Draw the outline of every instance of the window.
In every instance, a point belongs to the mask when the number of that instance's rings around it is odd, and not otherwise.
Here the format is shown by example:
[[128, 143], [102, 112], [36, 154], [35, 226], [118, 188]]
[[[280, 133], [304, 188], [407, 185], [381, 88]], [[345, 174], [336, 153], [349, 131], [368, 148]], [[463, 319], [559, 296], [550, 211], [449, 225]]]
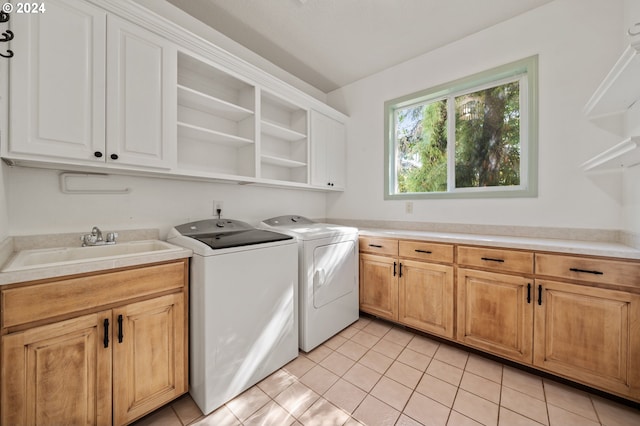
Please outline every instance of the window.
[[453, 198], [506, 197], [531, 197], [537, 194], [537, 56], [529, 58], [443, 85], [385, 102], [385, 199]]

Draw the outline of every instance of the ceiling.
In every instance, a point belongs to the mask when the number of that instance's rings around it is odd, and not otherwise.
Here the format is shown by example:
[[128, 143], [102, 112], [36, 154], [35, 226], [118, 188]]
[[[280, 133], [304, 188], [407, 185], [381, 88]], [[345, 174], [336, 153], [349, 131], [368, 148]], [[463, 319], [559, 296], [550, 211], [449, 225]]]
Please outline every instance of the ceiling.
[[167, 0], [171, 3], [283, 69], [324, 92], [328, 92], [489, 27], [544, 4], [553, 0], [276, 0]]

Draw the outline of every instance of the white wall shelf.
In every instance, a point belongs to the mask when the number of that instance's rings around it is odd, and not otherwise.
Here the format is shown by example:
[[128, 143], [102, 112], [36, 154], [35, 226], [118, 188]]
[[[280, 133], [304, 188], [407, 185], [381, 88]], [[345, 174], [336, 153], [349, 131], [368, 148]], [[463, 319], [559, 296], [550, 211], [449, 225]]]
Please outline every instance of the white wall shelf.
[[307, 137], [306, 134], [301, 133], [278, 124], [266, 120], [262, 120], [261, 123], [263, 133], [274, 137], [280, 139], [290, 141], [295, 141], [303, 139]]
[[291, 168], [306, 167], [307, 163], [280, 157], [269, 155], [264, 155], [264, 153], [261, 157], [261, 161], [264, 163], [282, 167]]
[[191, 124], [182, 122], [178, 122], [178, 137], [192, 139], [224, 145], [233, 146], [243, 146], [253, 144], [253, 140], [222, 132]]
[[585, 107], [585, 114], [591, 119], [625, 113], [636, 101], [640, 100], [640, 41], [628, 46], [624, 52], [589, 100]]
[[203, 112], [211, 114], [230, 120], [238, 122], [247, 118], [253, 115], [253, 111], [238, 105], [226, 101], [185, 86], [178, 84], [178, 102], [183, 106]]
[[581, 167], [585, 172], [600, 171], [612, 171], [634, 166], [640, 164], [640, 136], [636, 136], [628, 138], [609, 149], [599, 154], [582, 164]]

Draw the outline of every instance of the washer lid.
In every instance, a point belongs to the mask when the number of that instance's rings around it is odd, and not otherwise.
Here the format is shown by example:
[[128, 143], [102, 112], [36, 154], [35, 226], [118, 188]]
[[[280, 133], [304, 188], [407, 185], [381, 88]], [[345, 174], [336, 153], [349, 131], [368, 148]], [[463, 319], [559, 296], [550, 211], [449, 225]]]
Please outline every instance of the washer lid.
[[213, 249], [222, 249], [242, 246], [246, 246], [293, 239], [292, 236], [286, 235], [271, 231], [255, 229], [230, 232], [222, 232], [210, 234], [197, 235], [189, 236], [207, 245]]
[[286, 235], [276, 232], [265, 230], [257, 229], [242, 221], [227, 219], [208, 219], [200, 221], [187, 223], [175, 227], [176, 231], [185, 236], [190, 237], [203, 243], [214, 249], [221, 249], [267, 243], [292, 239], [292, 236]]

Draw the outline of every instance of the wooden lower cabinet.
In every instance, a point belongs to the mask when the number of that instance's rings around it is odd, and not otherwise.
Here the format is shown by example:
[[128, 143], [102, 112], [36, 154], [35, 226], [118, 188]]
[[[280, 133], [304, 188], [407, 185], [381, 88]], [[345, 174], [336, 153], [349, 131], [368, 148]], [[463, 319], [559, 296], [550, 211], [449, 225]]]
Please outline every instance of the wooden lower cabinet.
[[454, 288], [453, 267], [444, 265], [425, 263], [401, 259], [401, 275], [399, 279], [398, 296], [399, 312], [398, 321], [402, 324], [431, 333], [450, 338], [454, 338], [454, 298], [453, 294]]
[[640, 402], [640, 263], [636, 260], [539, 252], [493, 247], [470, 246], [388, 238], [362, 237], [360, 241], [360, 310], [429, 333], [451, 339], [468, 346], [590, 386]]
[[398, 280], [397, 273], [398, 263], [396, 259], [382, 256], [367, 254], [361, 254], [359, 267], [360, 281], [359, 289], [360, 309], [376, 316], [394, 321], [398, 321]]
[[525, 277], [465, 269], [458, 269], [457, 300], [457, 340], [465, 344], [523, 363], [531, 363], [533, 350], [533, 318], [534, 310], [532, 288], [533, 280]]
[[[74, 292], [81, 294], [101, 282], [110, 283], [118, 276], [118, 282], [127, 283], [127, 296], [115, 295], [114, 299], [124, 299], [121, 305], [78, 316], [74, 312], [86, 312], [87, 304], [65, 305], [66, 319], [51, 318], [49, 323], [30, 327], [29, 323], [5, 321], [18, 316], [6, 313], [18, 307], [14, 305], [2, 312], [4, 326], [16, 324], [4, 329], [1, 344], [0, 425], [76, 425], [127, 425], [188, 391], [188, 315], [187, 260], [87, 276], [67, 278], [2, 290], [3, 304], [17, 295], [26, 300], [39, 296], [42, 286], [55, 293], [51, 286], [60, 285], [62, 299], [69, 297], [67, 290], [70, 281], [76, 285]], [[149, 283], [156, 281], [160, 294], [149, 293]], [[47, 318], [39, 316], [38, 323], [48, 322]], [[134, 288], [139, 288], [141, 293], [135, 294]]]
[[112, 425], [111, 404], [112, 365], [110, 333], [107, 329], [108, 347], [105, 348], [105, 321], [111, 322], [111, 310], [38, 327], [7, 335], [2, 338], [2, 425], [9, 425]]
[[366, 254], [360, 254], [360, 309], [365, 312], [421, 330], [450, 338], [454, 337], [454, 300], [453, 291], [454, 283], [452, 266], [423, 262], [400, 258]]
[[[126, 424], [168, 402], [185, 392], [187, 388], [187, 379], [184, 374], [186, 348], [184, 344], [185, 338], [184, 300], [183, 294], [177, 293], [129, 305], [114, 311], [115, 328], [113, 350], [113, 402], [114, 424]], [[122, 322], [122, 339], [118, 334]]]
[[533, 362], [535, 366], [584, 383], [619, 394], [635, 397], [636, 401], [640, 396], [640, 296], [624, 292], [546, 280], [536, 280], [536, 296], [541, 289], [541, 301], [536, 300], [535, 309], [535, 337]]

